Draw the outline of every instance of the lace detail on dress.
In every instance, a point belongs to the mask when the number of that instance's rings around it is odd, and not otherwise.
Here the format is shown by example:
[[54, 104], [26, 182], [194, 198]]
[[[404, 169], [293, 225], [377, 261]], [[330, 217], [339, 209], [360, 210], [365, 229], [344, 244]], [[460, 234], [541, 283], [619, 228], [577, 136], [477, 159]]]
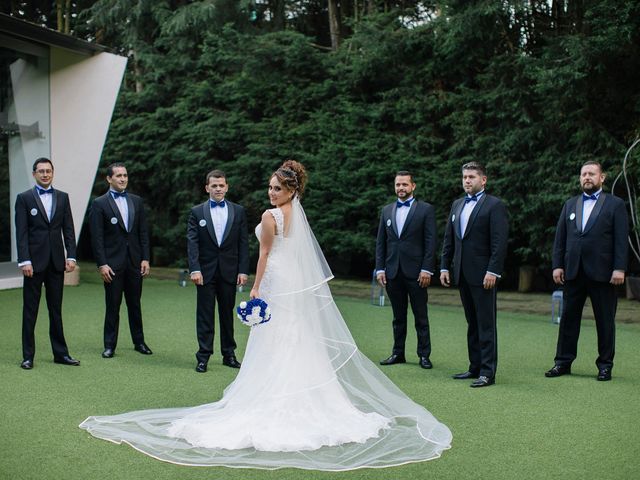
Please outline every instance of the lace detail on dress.
[[276, 222], [276, 235], [280, 236], [284, 236], [284, 214], [280, 208], [276, 208], [268, 210], [274, 218]]

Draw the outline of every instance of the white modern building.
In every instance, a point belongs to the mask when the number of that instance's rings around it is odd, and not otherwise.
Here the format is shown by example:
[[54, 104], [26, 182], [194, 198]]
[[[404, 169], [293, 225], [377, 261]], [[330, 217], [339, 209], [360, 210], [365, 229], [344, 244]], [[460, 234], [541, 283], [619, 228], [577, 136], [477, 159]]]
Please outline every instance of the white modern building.
[[17, 267], [14, 217], [14, 205], [17, 194], [33, 186], [32, 165], [35, 159], [42, 157], [51, 158], [55, 168], [54, 187], [69, 192], [77, 240], [79, 236], [111, 118], [127, 62], [127, 58], [109, 53], [105, 47], [85, 41], [0, 13], [0, 289], [22, 287], [22, 276]]

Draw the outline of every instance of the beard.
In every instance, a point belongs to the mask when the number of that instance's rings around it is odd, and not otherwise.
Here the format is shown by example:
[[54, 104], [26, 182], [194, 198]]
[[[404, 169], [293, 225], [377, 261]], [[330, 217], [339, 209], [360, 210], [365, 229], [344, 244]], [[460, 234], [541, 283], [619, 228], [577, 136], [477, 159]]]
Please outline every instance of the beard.
[[592, 184], [587, 185], [583, 186], [583, 190], [586, 194], [590, 195], [594, 193], [600, 189], [600, 187]]

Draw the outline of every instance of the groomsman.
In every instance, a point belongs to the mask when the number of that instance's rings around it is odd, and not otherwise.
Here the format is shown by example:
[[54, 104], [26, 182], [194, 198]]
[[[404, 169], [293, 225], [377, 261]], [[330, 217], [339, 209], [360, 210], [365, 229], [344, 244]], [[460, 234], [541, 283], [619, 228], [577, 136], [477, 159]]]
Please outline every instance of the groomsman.
[[583, 308], [587, 297], [591, 300], [598, 335], [597, 381], [611, 381], [615, 344], [615, 318], [617, 303], [616, 286], [624, 283], [628, 249], [628, 220], [625, 205], [621, 199], [601, 191], [606, 176], [598, 162], [590, 161], [581, 166], [580, 183], [583, 193], [568, 200], [564, 205], [557, 226], [553, 254], [553, 279], [556, 284], [564, 286], [564, 306], [560, 323], [554, 367], [544, 374], [548, 377], [555, 377], [571, 373], [571, 365], [577, 355], [577, 345]]
[[469, 367], [466, 372], [454, 375], [454, 379], [475, 379], [471, 387], [484, 387], [494, 384], [497, 366], [496, 287], [497, 281], [501, 276], [507, 249], [508, 233], [508, 218], [506, 208], [500, 199], [485, 193], [487, 178], [484, 167], [480, 163], [470, 162], [462, 166], [462, 183], [466, 196], [454, 201], [447, 221], [442, 252], [440, 280], [443, 286], [448, 287], [453, 283], [458, 286], [468, 326], [467, 336]]
[[406, 362], [405, 353], [405, 344], [407, 332], [407, 314], [409, 301], [414, 315], [417, 336], [417, 353], [421, 367], [427, 369], [433, 368], [430, 360], [431, 348], [427, 303], [428, 299], [427, 288], [430, 284], [435, 267], [434, 260], [436, 244], [436, 225], [434, 208], [430, 204], [415, 199], [413, 193], [416, 187], [412, 174], [407, 171], [398, 171], [395, 177], [395, 192], [398, 200], [382, 208], [376, 244], [376, 277], [378, 282], [385, 287], [391, 303], [393, 314], [392, 322], [394, 341], [392, 354], [387, 358], [379, 362], [382, 366]]
[[81, 363], [70, 356], [64, 336], [61, 311], [63, 297], [64, 271], [70, 272], [75, 269], [76, 242], [72, 215], [68, 194], [52, 188], [54, 169], [52, 162], [46, 158], [39, 158], [33, 164], [32, 173], [37, 185], [33, 188], [17, 195], [15, 206], [15, 217], [18, 263], [24, 277], [23, 290], [22, 342], [23, 354], [22, 368], [28, 370], [33, 368], [35, 352], [35, 328], [40, 302], [42, 286], [44, 283], [50, 324], [49, 333], [55, 363], [77, 366]]
[[225, 173], [219, 170], [213, 170], [206, 175], [205, 190], [210, 198], [202, 204], [193, 207], [188, 220], [187, 241], [190, 276], [197, 289], [197, 301], [196, 324], [199, 349], [196, 355], [197, 362], [196, 371], [200, 373], [206, 372], [209, 358], [213, 353], [215, 304], [217, 299], [220, 330], [220, 344], [224, 365], [234, 368], [240, 368], [240, 364], [235, 355], [236, 343], [234, 339], [234, 313], [236, 285], [246, 285], [249, 265], [247, 220], [244, 208], [225, 199], [229, 187], [227, 182]]
[[107, 181], [110, 187], [105, 194], [95, 199], [91, 207], [90, 220], [93, 252], [104, 284], [105, 298], [104, 345], [103, 358], [113, 358], [117, 344], [121, 305], [123, 293], [126, 301], [130, 331], [135, 350], [142, 354], [149, 355], [153, 353], [144, 341], [141, 306], [141, 298], [143, 279], [150, 271], [150, 258], [149, 235], [143, 200], [138, 196], [125, 191], [128, 185], [128, 174], [125, 165], [121, 163], [115, 163], [107, 167]]

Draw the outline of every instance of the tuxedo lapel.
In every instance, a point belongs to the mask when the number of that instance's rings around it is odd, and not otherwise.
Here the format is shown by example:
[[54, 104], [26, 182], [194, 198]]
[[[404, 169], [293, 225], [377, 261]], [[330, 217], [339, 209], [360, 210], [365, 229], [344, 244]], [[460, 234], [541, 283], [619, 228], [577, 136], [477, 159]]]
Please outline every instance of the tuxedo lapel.
[[606, 200], [606, 193], [601, 193], [598, 198], [591, 213], [583, 231], [583, 234], [590, 230], [596, 222], [599, 215], [602, 209], [603, 205]]
[[[487, 193], [481, 195], [471, 213], [468, 220], [464, 234], [462, 238], [466, 237], [469, 233], [477, 216], [485, 201], [487, 196]], [[463, 203], [463, 208], [464, 206], [464, 200]]]
[[453, 217], [454, 228], [456, 235], [459, 239], [462, 239], [461, 227], [460, 222], [460, 218], [462, 210], [464, 207], [465, 203], [463, 199], [461, 199], [458, 204], [454, 210], [454, 219]]
[[[414, 200], [411, 205], [410, 208], [409, 212], [406, 218], [403, 228], [403, 232], [406, 232], [408, 227], [410, 224], [411, 220], [415, 214], [415, 213], [417, 209], [417, 200]], [[398, 233], [402, 234], [402, 231]]]
[[54, 218], [57, 210], [58, 200], [58, 191], [54, 189], [52, 195], [51, 217], [50, 221], [53, 221]]
[[39, 210], [45, 221], [45, 222], [50, 223], [50, 222], [43, 204], [40, 198], [39, 199], [40, 196], [35, 187], [32, 189], [32, 193]]
[[396, 219], [397, 209], [397, 205], [398, 204], [394, 203], [391, 208], [391, 216], [390, 214], [392, 225], [393, 230], [395, 233], [396, 237], [400, 238], [400, 235], [398, 231], [398, 228]]
[[227, 210], [228, 216], [226, 224], [222, 238], [220, 244], [224, 243], [228, 235], [233, 224], [234, 219], [235, 215], [235, 208], [232, 204], [227, 201]]
[[134, 223], [135, 215], [135, 206], [133, 201], [130, 195], [127, 195], [126, 198], [128, 209], [128, 220], [127, 231], [131, 231], [133, 227]]
[[571, 212], [575, 214], [575, 228], [578, 234], [582, 232], [583, 205], [583, 199], [581, 194], [577, 199], [575, 206], [575, 212]]
[[202, 208], [203, 218], [206, 223], [206, 227], [211, 238], [215, 245], [219, 246], [217, 240], [213, 226], [209, 204], [209, 200], [208, 200], [202, 204]]
[[116, 203], [111, 194], [107, 192], [106, 197], [107, 195], [107, 200], [110, 206], [115, 217], [116, 217], [121, 228], [127, 231], [127, 229], [125, 225], [119, 209]]

